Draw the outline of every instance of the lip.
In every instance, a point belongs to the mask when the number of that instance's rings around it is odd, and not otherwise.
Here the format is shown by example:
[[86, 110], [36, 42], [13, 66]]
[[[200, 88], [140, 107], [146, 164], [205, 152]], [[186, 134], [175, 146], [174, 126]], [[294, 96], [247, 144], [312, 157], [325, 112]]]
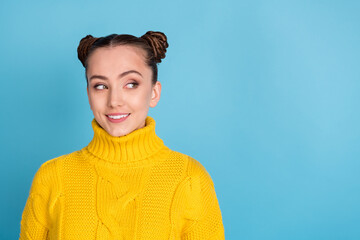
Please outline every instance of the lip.
[[[124, 121], [132, 114], [128, 113], [112, 113], [107, 115], [106, 114], [107, 119], [111, 122], [114, 123], [119, 123]], [[127, 114], [129, 115], [123, 118], [117, 119], [113, 119], [108, 116], [124, 115], [125, 115]]]
[[130, 113], [109, 113], [111, 114], [107, 114], [107, 116], [112, 116], [121, 115], [125, 115]]

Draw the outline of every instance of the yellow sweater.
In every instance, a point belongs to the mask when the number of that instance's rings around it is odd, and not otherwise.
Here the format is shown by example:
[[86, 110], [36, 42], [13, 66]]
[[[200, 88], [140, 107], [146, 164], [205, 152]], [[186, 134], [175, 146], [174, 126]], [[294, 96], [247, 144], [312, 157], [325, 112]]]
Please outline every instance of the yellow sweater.
[[101, 240], [110, 239], [118, 240], [123, 239], [202, 239], [224, 239], [224, 230], [221, 213], [211, 177], [198, 161], [188, 156], [169, 149], [155, 133], [155, 121], [150, 117], [146, 117], [146, 127], [134, 131], [126, 136], [114, 137], [110, 135], [93, 119], [92, 124], [94, 136], [91, 142], [81, 150], [49, 160], [41, 166], [34, 177], [30, 192], [22, 216], [21, 224], [20, 239], [45, 240], [45, 239], [84, 240], [97, 239]]

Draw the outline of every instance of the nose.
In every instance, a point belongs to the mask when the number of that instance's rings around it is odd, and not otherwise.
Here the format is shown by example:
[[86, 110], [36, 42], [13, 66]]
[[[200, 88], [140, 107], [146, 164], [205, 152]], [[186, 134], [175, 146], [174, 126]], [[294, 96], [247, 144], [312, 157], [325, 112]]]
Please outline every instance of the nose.
[[122, 93], [117, 89], [114, 88], [109, 90], [109, 98], [108, 102], [110, 107], [114, 107], [121, 106], [124, 104], [124, 97]]

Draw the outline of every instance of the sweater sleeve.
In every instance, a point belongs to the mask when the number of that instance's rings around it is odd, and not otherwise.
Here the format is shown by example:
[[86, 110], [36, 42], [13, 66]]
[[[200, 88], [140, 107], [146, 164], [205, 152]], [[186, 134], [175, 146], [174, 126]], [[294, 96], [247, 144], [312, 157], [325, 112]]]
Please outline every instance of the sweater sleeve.
[[22, 214], [21, 224], [20, 231], [20, 240], [46, 240], [49, 229], [50, 223], [50, 206], [54, 204], [54, 191], [57, 188], [53, 186], [56, 181], [56, 174], [54, 161], [50, 161], [46, 162], [40, 167], [36, 173], [32, 182], [31, 189]]
[[190, 158], [188, 169], [189, 179], [186, 189], [188, 197], [187, 206], [184, 216], [186, 220], [181, 237], [182, 240], [220, 240], [225, 239], [221, 212], [217, 198], [213, 182], [209, 174], [201, 164], [194, 159]]

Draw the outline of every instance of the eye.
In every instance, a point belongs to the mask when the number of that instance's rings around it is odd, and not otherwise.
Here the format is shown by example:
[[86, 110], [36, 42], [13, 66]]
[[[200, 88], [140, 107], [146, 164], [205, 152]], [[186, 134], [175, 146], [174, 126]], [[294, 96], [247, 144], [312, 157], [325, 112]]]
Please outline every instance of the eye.
[[133, 83], [128, 83], [127, 86], [127, 88], [136, 88], [139, 84], [135, 82], [131, 82]]
[[98, 84], [94, 86], [95, 89], [99, 89], [99, 90], [107, 88], [106, 87], [106, 86], [102, 84]]

